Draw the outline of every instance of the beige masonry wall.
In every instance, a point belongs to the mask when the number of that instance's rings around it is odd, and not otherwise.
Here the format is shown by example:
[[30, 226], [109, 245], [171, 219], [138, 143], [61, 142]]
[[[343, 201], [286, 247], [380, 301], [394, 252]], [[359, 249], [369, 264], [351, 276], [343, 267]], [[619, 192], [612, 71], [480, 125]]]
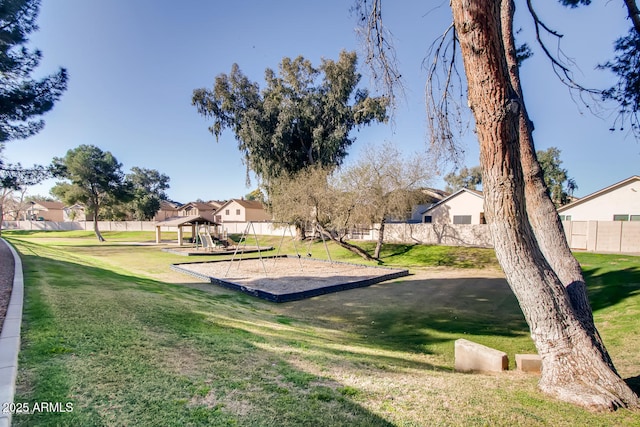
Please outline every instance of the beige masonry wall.
[[[567, 221], [563, 224], [570, 247], [575, 250], [583, 250], [595, 252], [605, 252], [640, 253], [640, 221]], [[385, 243], [407, 243], [441, 245], [493, 247], [493, 242], [487, 225], [467, 225], [408, 223], [390, 223], [385, 225]], [[92, 230], [94, 224], [90, 221], [69, 222], [30, 221], [4, 221], [1, 229], [46, 230]], [[155, 231], [155, 222], [133, 221], [113, 222], [109, 221], [99, 221], [100, 231]], [[283, 235], [287, 238], [295, 236], [295, 228], [283, 228], [284, 224], [276, 224], [269, 222], [255, 222], [247, 232], [251, 234], [264, 235]], [[221, 224], [228, 233], [241, 234], [247, 229], [247, 222]], [[377, 240], [377, 231], [369, 230], [352, 237], [360, 240]], [[164, 227], [162, 231], [175, 231], [175, 227]]]
[[[493, 247], [493, 243], [488, 226], [483, 224], [463, 225], [442, 224], [432, 223], [391, 223], [385, 225], [385, 230], [384, 241], [388, 243], [411, 243], [437, 245]], [[374, 231], [370, 238], [373, 240], [377, 239], [377, 232]]]
[[640, 253], [640, 221], [565, 221], [563, 224], [568, 241], [571, 248], [577, 250], [585, 250], [595, 252], [607, 252]]

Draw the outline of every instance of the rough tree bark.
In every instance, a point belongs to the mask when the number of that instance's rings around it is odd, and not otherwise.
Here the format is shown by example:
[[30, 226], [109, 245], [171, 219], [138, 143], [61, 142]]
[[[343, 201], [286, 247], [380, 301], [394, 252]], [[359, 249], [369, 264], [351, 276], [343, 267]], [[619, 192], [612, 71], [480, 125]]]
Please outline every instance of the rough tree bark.
[[374, 252], [373, 258], [375, 259], [379, 259], [382, 247], [384, 241], [385, 223], [385, 218], [383, 217], [380, 222], [380, 224], [378, 232], [378, 238], [376, 242], [376, 246]]
[[[571, 251], [555, 206], [549, 195], [544, 179], [543, 172], [537, 159], [532, 133], [533, 129], [525, 104], [520, 102], [519, 131], [520, 153], [525, 185], [525, 196], [528, 218], [541, 251], [560, 280], [566, 288], [574, 310], [598, 347], [613, 369], [615, 369], [595, 326], [581, 267]], [[513, 20], [515, 5], [513, 1], [504, 0], [501, 5], [501, 26], [506, 58], [511, 84], [520, 99], [524, 99], [520, 81], [515, 42], [513, 35]]]
[[[460, 43], [468, 86], [468, 101], [474, 115], [479, 142], [485, 198], [485, 212], [494, 240], [496, 254], [511, 287], [519, 302], [530, 328], [532, 338], [543, 361], [543, 371], [539, 386], [542, 391], [562, 400], [598, 410], [640, 406], [638, 398], [614, 371], [605, 351], [594, 342], [594, 334], [585, 327], [582, 310], [591, 310], [586, 307], [575, 308], [564, 281], [571, 281], [575, 273], [570, 261], [566, 274], [561, 266], [564, 261], [552, 260], [553, 266], [548, 261], [544, 253], [552, 257], [559, 245], [552, 241], [539, 243], [534, 228], [541, 230], [549, 224], [537, 224], [546, 208], [546, 202], [539, 198], [541, 193], [536, 177], [535, 156], [527, 152], [526, 142], [521, 144], [521, 119], [526, 119], [519, 87], [514, 87], [506, 58], [501, 17], [502, 2], [498, 0], [452, 0], [451, 4], [457, 35]], [[531, 206], [535, 212], [530, 217], [526, 214]], [[557, 229], [549, 235], [557, 240]], [[527, 166], [523, 170], [522, 158]]]

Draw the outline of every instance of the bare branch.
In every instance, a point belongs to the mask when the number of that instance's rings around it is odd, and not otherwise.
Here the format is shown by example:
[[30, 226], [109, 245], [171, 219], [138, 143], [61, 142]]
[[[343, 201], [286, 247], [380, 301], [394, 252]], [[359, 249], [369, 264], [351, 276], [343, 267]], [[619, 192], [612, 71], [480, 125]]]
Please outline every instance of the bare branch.
[[[462, 161], [463, 150], [456, 135], [461, 135], [463, 128], [462, 111], [464, 107], [464, 82], [458, 69], [456, 60], [457, 48], [457, 41], [454, 27], [452, 23], [442, 35], [430, 47], [428, 56], [432, 60], [428, 66], [423, 62], [428, 74], [425, 87], [426, 109], [431, 150], [436, 159], [447, 162], [453, 162], [457, 167]], [[454, 132], [456, 125], [458, 129]]]
[[351, 10], [358, 16], [358, 25], [357, 32], [362, 44], [362, 49], [365, 54], [365, 62], [369, 68], [375, 85], [389, 100], [391, 109], [395, 109], [398, 98], [405, 96], [404, 86], [398, 64], [395, 48], [393, 44], [393, 34], [383, 25], [382, 16], [382, 0], [356, 0]]
[[[588, 88], [582, 85], [573, 78], [572, 68], [576, 68], [575, 62], [565, 54], [560, 48], [560, 41], [563, 35], [546, 25], [539, 17], [534, 8], [531, 0], [527, 0], [527, 7], [533, 19], [537, 41], [546, 56], [551, 62], [553, 71], [562, 83], [572, 90], [576, 90], [583, 94], [601, 95], [603, 90]], [[549, 48], [543, 39], [542, 32], [550, 35], [557, 39], [557, 55], [552, 54]], [[580, 98], [586, 106], [590, 105], [582, 99], [582, 96]]]

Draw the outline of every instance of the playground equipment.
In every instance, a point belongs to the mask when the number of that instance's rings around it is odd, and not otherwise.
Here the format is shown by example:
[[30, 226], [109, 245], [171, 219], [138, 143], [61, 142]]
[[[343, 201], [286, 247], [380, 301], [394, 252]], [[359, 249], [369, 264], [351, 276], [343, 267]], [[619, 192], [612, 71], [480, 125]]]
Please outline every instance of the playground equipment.
[[236, 244], [228, 238], [226, 231], [219, 232], [218, 226], [214, 226], [214, 232], [212, 235], [210, 225], [199, 225], [197, 228], [197, 234], [195, 242], [196, 250], [200, 244], [204, 250], [210, 252], [212, 251], [226, 249]]
[[[237, 267], [239, 271], [241, 261], [247, 246], [247, 236], [251, 230], [257, 247], [257, 252], [263, 268], [264, 276], [268, 275], [265, 259], [262, 254], [257, 233], [256, 233], [254, 224], [250, 220], [245, 228], [237, 245], [224, 277], [227, 277], [233, 263], [238, 260]], [[288, 222], [275, 222], [272, 224], [284, 224], [282, 236], [275, 255], [269, 257], [274, 261], [270, 270], [274, 271], [279, 258], [285, 257], [288, 255], [281, 255], [280, 252], [288, 229], [295, 252], [295, 254], [299, 261], [300, 271], [304, 271], [304, 265], [303, 258], [299, 252], [295, 237], [291, 228], [292, 224]], [[322, 239], [330, 265], [334, 265], [331, 257], [327, 243], [323, 234], [320, 230], [318, 226], [314, 224], [313, 237], [310, 239], [306, 249], [306, 256], [310, 259], [312, 255], [310, 249], [311, 245], [316, 239], [318, 233]], [[236, 259], [239, 252], [239, 258]]]

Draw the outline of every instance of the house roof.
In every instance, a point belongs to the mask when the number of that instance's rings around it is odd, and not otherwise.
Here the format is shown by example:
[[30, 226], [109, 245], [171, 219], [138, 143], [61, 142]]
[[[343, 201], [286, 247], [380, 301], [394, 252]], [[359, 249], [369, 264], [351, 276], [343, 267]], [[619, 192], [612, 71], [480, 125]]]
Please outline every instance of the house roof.
[[64, 204], [62, 202], [52, 201], [32, 201], [31, 203], [34, 205], [38, 205], [48, 210], [61, 210], [64, 208]]
[[176, 210], [178, 209], [178, 205], [177, 204], [167, 200], [160, 200], [160, 209], [165, 210]]
[[248, 200], [242, 199], [231, 199], [222, 205], [218, 210], [220, 210], [232, 203], [235, 202], [237, 203], [246, 209], [264, 209], [264, 208], [263, 204], [259, 201]]
[[157, 226], [181, 226], [185, 225], [206, 224], [216, 224], [212, 218], [206, 216], [200, 215], [191, 215], [187, 216], [179, 216], [171, 217], [161, 221], [158, 221], [154, 224]]
[[612, 185], [602, 189], [583, 197], [575, 201], [558, 208], [558, 212], [562, 212], [568, 209], [590, 200], [592, 200], [602, 195], [624, 186], [630, 183], [635, 182], [640, 182], [640, 176], [635, 175], [616, 183]]
[[446, 203], [450, 200], [456, 197], [465, 192], [473, 195], [483, 199], [483, 194], [481, 191], [473, 190], [465, 188], [462, 188], [429, 207], [429, 208], [421, 213], [423, 215], [441, 205]]
[[200, 211], [212, 211], [216, 209], [216, 207], [208, 203], [204, 202], [190, 202], [180, 206], [179, 210], [180, 209], [184, 209], [189, 206], [190, 206], [199, 210]]

